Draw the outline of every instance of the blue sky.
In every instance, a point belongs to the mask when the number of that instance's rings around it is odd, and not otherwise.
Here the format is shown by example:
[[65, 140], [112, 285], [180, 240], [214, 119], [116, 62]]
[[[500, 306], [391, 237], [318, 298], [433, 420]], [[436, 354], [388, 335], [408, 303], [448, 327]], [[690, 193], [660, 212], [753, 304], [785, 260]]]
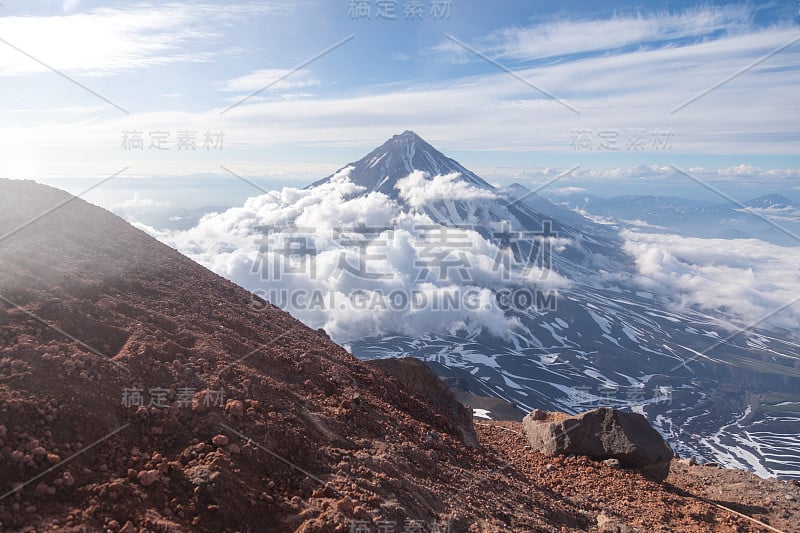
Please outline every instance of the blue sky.
[[[677, 165], [746, 198], [762, 191], [796, 192], [800, 186], [800, 16], [798, 1], [757, 4], [704, 2], [570, 2], [568, 8], [551, 2], [511, 1], [422, 0], [422, 11], [405, 16], [413, 0], [136, 3], [28, 0], [3, 2], [0, 8], [0, 115], [0, 176], [37, 178], [102, 178], [127, 167], [124, 176], [157, 178], [230, 177], [220, 165], [269, 187], [306, 184], [361, 156], [394, 134], [410, 128], [490, 181], [533, 184], [580, 164], [565, 186], [582, 186], [598, 193], [629, 192], [632, 182], [644, 192], [690, 191], [668, 166]], [[123, 148], [125, 131], [141, 131], [145, 150]], [[180, 131], [197, 133], [196, 150], [177, 150]], [[205, 132], [225, 135], [222, 148], [203, 150]], [[149, 150], [152, 132], [167, 132], [166, 150]], [[259, 94], [224, 113], [225, 109], [270, 84]]]

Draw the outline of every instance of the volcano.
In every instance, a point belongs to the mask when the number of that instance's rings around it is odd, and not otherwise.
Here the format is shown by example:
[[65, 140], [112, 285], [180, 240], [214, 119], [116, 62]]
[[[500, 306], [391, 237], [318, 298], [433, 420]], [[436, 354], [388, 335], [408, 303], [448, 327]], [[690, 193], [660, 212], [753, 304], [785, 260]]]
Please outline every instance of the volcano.
[[[434, 176], [454, 173], [458, 175], [458, 179], [478, 188], [488, 190], [495, 188], [456, 161], [447, 157], [414, 132], [408, 130], [394, 136], [360, 160], [340, 169], [351, 168], [349, 178], [355, 184], [364, 188], [366, 193], [373, 192], [380, 192], [394, 199], [398, 198], [397, 182], [415, 171], [422, 171]], [[329, 182], [335, 174], [313, 183], [310, 187], [315, 187]]]
[[603, 405], [644, 413], [681, 454], [761, 473], [765, 476], [800, 477], [800, 452], [791, 444], [798, 420], [767, 402], [800, 390], [799, 347], [795, 330], [736, 326], [720, 311], [683, 305], [680, 294], [657, 293], [626, 248], [624, 235], [550, 202], [522, 184], [496, 188], [410, 131], [394, 136], [361, 159], [302, 189], [288, 189], [251, 198], [243, 207], [205, 217], [194, 229], [161, 237], [172, 246], [250, 291], [256, 292], [310, 326], [323, 329], [360, 359], [413, 356], [426, 362], [439, 375], [459, 385], [460, 398], [492, 397], [517, 406], [522, 413], [535, 408], [575, 413]]

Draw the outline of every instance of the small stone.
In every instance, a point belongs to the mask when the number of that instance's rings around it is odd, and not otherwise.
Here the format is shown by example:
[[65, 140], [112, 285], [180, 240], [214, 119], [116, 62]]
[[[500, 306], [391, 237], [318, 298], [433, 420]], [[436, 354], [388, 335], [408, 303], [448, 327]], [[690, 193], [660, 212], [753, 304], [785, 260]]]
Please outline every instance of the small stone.
[[61, 461], [61, 457], [57, 454], [52, 453], [48, 453], [47, 455], [47, 459], [50, 464], [56, 464], [60, 462]]
[[158, 470], [142, 470], [137, 475], [137, 479], [140, 484], [145, 487], [151, 486], [158, 478]]
[[137, 528], [135, 527], [131, 521], [127, 521], [124, 526], [120, 529], [120, 533], [135, 533], [137, 532]]
[[426, 444], [430, 445], [435, 443], [439, 441], [439, 437], [438, 434], [432, 431], [428, 431], [423, 438], [423, 442]]
[[608, 516], [602, 511], [596, 518], [599, 533], [632, 533], [635, 531], [628, 525]]
[[204, 390], [196, 393], [193, 398], [192, 403], [192, 410], [197, 413], [203, 414], [211, 410], [217, 400], [216, 399], [216, 395], [212, 391]]
[[613, 469], [618, 469], [622, 466], [621, 465], [619, 460], [615, 458], [610, 458], [603, 461], [603, 463], [607, 466]]
[[552, 464], [548, 463], [549, 464], [545, 465], [545, 470], [549, 472], [556, 470], [556, 466]]
[[682, 458], [678, 460], [679, 464], [680, 464], [687, 467], [696, 465], [697, 464], [693, 458], [689, 457], [690, 458]]
[[40, 446], [35, 446], [31, 451], [31, 453], [35, 456], [43, 456], [47, 455], [47, 451], [44, 447]]
[[601, 529], [605, 528], [610, 522], [614, 521], [603, 512], [601, 512], [596, 518], [597, 525]]
[[539, 409], [535, 409], [528, 415], [534, 420], [543, 420], [547, 419], [547, 412]]
[[237, 444], [233, 443], [231, 444], [230, 444], [225, 448], [227, 452], [233, 455], [241, 453], [240, 452], [240, 448]]
[[62, 476], [63, 481], [64, 485], [69, 487], [70, 486], [74, 485], [74, 479], [71, 473], [67, 471]]
[[225, 410], [232, 416], [243, 416], [244, 412], [244, 403], [240, 400], [229, 399], [226, 403]]
[[228, 437], [225, 435], [221, 434], [217, 434], [212, 438], [212, 442], [215, 446], [219, 447], [223, 447], [227, 445], [228, 445], [229, 441]]
[[352, 512], [354, 508], [354, 504], [352, 500], [348, 497], [344, 497], [335, 504], [336, 510], [342, 513], [348, 514]]

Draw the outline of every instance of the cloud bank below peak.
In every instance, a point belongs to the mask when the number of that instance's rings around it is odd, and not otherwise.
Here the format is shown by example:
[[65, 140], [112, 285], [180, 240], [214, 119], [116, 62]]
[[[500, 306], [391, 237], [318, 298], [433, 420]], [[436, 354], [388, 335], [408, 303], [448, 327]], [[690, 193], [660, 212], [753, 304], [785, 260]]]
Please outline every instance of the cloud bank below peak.
[[771, 314], [798, 297], [797, 291], [800, 281], [797, 265], [800, 261], [800, 248], [775, 246], [756, 239], [705, 239], [623, 230], [621, 234], [625, 240], [625, 250], [635, 258], [638, 274], [634, 281], [642, 288], [654, 293], [678, 308], [694, 308], [722, 314], [738, 325], [758, 324], [754, 327], [795, 329], [800, 317], [800, 304], [788, 307], [779, 313]]
[[[496, 304], [492, 287], [502, 286], [495, 260], [505, 252], [474, 230], [460, 229], [458, 250], [445, 252], [447, 261], [460, 266], [441, 269], [436, 261], [447, 244], [431, 244], [431, 233], [454, 231], [441, 225], [419, 210], [403, 211], [396, 202], [380, 192], [367, 193], [347, 178], [351, 168], [345, 168], [324, 184], [310, 189], [286, 188], [248, 199], [242, 206], [204, 216], [196, 226], [186, 231], [160, 231], [137, 225], [217, 273], [279, 305], [312, 327], [322, 327], [340, 343], [375, 335], [395, 334], [418, 335], [433, 332], [448, 334], [483, 331], [505, 339], [518, 325], [517, 319], [504, 313]], [[436, 176], [426, 180], [429, 188], [411, 200], [421, 206], [448, 194], [466, 202], [484, 200], [492, 192], [463, 189], [453, 176]], [[542, 285], [553, 290], [568, 286], [570, 281], [553, 272], [538, 272]], [[413, 172], [406, 186], [426, 177]], [[443, 309], [438, 304], [455, 299], [458, 303]], [[510, 281], [518, 284], [524, 280], [512, 277]], [[533, 275], [515, 272], [512, 276]], [[397, 304], [405, 297], [406, 305]]]

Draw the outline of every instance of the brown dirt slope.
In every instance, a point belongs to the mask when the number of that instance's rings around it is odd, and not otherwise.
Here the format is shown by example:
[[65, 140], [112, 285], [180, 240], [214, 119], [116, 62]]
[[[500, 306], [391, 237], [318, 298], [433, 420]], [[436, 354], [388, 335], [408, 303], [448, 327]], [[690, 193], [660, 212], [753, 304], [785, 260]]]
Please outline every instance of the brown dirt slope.
[[449, 531], [595, 531], [601, 510], [641, 531], [761, 531], [760, 527], [695, 498], [676, 493], [633, 472], [617, 471], [585, 459], [549, 459], [526, 450], [514, 426], [478, 426], [481, 448], [466, 447], [450, 411], [420, 400], [384, 373], [356, 359], [321, 334], [306, 327], [275, 307], [253, 302], [251, 295], [104, 211], [54, 189], [27, 182], [0, 180], [0, 529], [7, 531], [378, 531], [378, 522], [395, 530], [431, 531], [434, 523], [450, 525]]

